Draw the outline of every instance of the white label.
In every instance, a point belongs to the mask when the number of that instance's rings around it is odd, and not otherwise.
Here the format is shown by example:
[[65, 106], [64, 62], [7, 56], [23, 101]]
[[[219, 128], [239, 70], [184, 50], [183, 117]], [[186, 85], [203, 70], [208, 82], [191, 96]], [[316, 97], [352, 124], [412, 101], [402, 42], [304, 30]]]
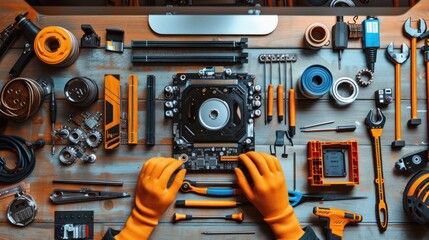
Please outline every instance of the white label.
[[378, 33], [378, 22], [374, 21], [375, 22], [366, 22], [366, 29], [367, 33]]

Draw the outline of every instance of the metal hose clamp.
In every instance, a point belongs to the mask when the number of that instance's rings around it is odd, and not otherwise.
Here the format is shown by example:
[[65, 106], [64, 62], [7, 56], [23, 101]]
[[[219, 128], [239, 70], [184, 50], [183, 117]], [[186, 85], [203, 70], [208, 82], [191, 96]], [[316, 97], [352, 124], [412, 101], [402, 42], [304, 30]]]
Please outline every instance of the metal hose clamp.
[[[330, 91], [331, 95], [339, 105], [347, 105], [353, 102], [357, 99], [359, 93], [359, 89], [358, 84], [352, 79], [347, 77], [344, 77], [337, 79], [334, 83]], [[343, 96], [345, 95], [340, 93], [340, 88], [345, 88], [343, 87], [350, 89], [351, 93], [347, 96]]]
[[[374, 78], [374, 73], [369, 69], [363, 69], [359, 71], [356, 76], [356, 80], [360, 85], [365, 87], [370, 85], [373, 82]], [[366, 81], [362, 79], [362, 75], [366, 75], [368, 78], [368, 80]]]

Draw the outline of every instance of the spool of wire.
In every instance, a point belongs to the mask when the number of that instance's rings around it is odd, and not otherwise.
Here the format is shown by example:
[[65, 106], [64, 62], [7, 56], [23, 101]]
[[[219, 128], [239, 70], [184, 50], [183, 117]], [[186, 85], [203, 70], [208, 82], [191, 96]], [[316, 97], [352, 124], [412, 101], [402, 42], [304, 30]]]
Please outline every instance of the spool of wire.
[[0, 113], [4, 115], [7, 118], [19, 122], [24, 121], [36, 113], [40, 107], [43, 101], [44, 95], [44, 91], [42, 87], [39, 83], [32, 79], [28, 78], [16, 78], [7, 82], [3, 87], [0, 93]]
[[315, 50], [319, 49], [328, 44], [331, 37], [330, 34], [331, 34], [329, 29], [323, 24], [319, 23], [314, 23], [310, 25], [309, 25], [306, 30], [305, 32], [304, 39], [305, 42], [308, 47]]
[[420, 224], [425, 225], [429, 227], [429, 171], [421, 170], [414, 175], [407, 184], [403, 194], [403, 206], [405, 211], [409, 214]]
[[47, 64], [59, 67], [63, 67], [68, 66], [75, 62], [78, 57], [79, 53], [79, 42], [73, 34], [69, 31], [61, 27], [55, 26], [49, 26], [42, 29], [36, 36], [34, 43], [34, 48], [36, 56], [42, 61]]
[[[333, 97], [337, 104], [342, 105], [347, 105], [353, 102], [357, 99], [359, 93], [359, 89], [358, 85], [353, 79], [345, 77], [344, 77], [337, 79], [334, 83], [330, 91], [332, 97]], [[347, 97], [346, 95], [345, 97], [343, 92], [347, 92]]]
[[92, 79], [85, 77], [76, 77], [69, 80], [66, 84], [64, 88], [64, 93], [68, 102], [76, 106], [82, 107], [86, 107], [90, 105], [96, 101], [98, 96], [98, 88], [96, 83]]
[[333, 81], [332, 75], [329, 70], [325, 67], [320, 65], [312, 65], [306, 69], [303, 73], [301, 77], [301, 81], [299, 81], [299, 87], [302, 94], [306, 97], [312, 99], [316, 99], [321, 97], [330, 91]]

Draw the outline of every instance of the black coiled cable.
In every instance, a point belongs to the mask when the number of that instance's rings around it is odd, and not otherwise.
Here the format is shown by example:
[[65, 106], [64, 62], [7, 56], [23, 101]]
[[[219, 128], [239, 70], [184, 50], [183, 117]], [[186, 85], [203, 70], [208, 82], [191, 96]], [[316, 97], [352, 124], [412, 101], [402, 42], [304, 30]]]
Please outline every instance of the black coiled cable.
[[0, 151], [9, 151], [16, 154], [17, 158], [16, 162], [16, 166], [13, 168], [8, 168], [6, 165], [6, 160], [4, 157], [0, 157], [0, 184], [9, 184], [16, 183], [26, 178], [30, 174], [31, 174], [35, 166], [36, 159], [35, 156], [35, 150], [44, 146], [46, 141], [40, 139], [32, 143], [18, 136], [0, 134]]

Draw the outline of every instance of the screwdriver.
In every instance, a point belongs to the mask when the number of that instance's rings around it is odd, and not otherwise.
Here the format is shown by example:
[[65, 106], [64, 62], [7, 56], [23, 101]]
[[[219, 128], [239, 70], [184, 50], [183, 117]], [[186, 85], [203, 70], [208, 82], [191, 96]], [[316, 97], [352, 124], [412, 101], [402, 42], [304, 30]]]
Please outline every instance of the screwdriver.
[[274, 94], [274, 87], [272, 81], [272, 61], [271, 59], [270, 66], [270, 83], [268, 87], [268, 95], [267, 102], [268, 100], [267, 113], [267, 121], [268, 123], [271, 122], [273, 114], [273, 110]]
[[351, 132], [355, 131], [356, 127], [356, 125], [341, 125], [343, 126], [338, 126], [335, 128], [327, 128], [313, 129], [309, 129], [301, 130], [301, 132], [317, 132], [328, 131], [345, 132]]
[[341, 66], [342, 52], [347, 48], [348, 44], [349, 29], [347, 25], [343, 20], [343, 16], [337, 16], [337, 21], [335, 25], [334, 25], [332, 29], [333, 47], [334, 50], [338, 50], [338, 66], [341, 71]]
[[176, 202], [175, 206], [178, 207], [236, 207], [241, 205], [245, 204], [234, 200], [176, 200]]
[[278, 65], [279, 71], [279, 77], [278, 75], [279, 80], [279, 84], [277, 90], [277, 99], [278, 117], [278, 121], [280, 124], [283, 120], [284, 114], [283, 97], [283, 87], [281, 81], [281, 64], [279, 59], [279, 67]]
[[290, 76], [291, 86], [289, 92], [289, 135], [291, 138], [295, 135], [296, 131], [296, 119], [295, 112], [296, 114], [295, 99], [295, 90], [293, 89], [293, 85], [292, 66], [292, 60], [290, 63]]
[[184, 214], [175, 212], [173, 216], [173, 219], [175, 222], [183, 220], [202, 219], [220, 219], [231, 220], [239, 222], [242, 222], [244, 217], [242, 212], [239, 212], [234, 214], [224, 215], [226, 216], [220, 215], [206, 215], [200, 216], [202, 215], [196, 215]]
[[57, 111], [56, 101], [54, 85], [53, 80], [52, 82], [52, 88], [50, 102], [50, 112], [51, 130], [52, 139], [51, 154], [54, 155], [55, 153], [55, 126]]

